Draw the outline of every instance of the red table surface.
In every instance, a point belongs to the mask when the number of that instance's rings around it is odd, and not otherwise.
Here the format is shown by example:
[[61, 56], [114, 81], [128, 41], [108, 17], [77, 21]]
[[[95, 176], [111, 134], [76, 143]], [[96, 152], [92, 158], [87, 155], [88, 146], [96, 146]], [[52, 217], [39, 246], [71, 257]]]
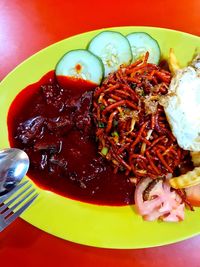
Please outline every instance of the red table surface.
[[[97, 1], [91, 0], [87, 1], [77, 0], [60, 1], [50, 0], [27, 1], [21, 0], [0, 0], [0, 80], [18, 64], [31, 55], [41, 49], [51, 44], [60, 40], [79, 33], [105, 27], [135, 25], [164, 27], [183, 31], [198, 35], [200, 36], [199, 18], [200, 0], [150, 0], [143, 0], [111, 1], [105, 0]], [[57, 238], [39, 230], [25, 222], [21, 219], [17, 219], [13, 224], [0, 234], [0, 260], [1, 264], [5, 262], [7, 266], [41, 266], [44, 264], [47, 266], [113, 266], [117, 267], [140, 266], [160, 267], [175, 266], [177, 267], [190, 265], [194, 267], [200, 267], [200, 236], [176, 244], [155, 248], [131, 250], [115, 250], [94, 248], [73, 243]]]

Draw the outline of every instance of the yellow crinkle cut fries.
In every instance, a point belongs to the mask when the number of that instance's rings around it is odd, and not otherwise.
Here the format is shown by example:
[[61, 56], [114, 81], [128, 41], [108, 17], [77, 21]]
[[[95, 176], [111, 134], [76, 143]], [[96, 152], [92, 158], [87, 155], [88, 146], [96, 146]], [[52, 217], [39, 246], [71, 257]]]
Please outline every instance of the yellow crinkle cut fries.
[[172, 187], [176, 189], [183, 188], [191, 187], [192, 186], [196, 185], [200, 183], [200, 167], [195, 167], [194, 170], [190, 171], [185, 174], [170, 179], [169, 182]]
[[169, 54], [168, 65], [169, 63], [169, 68], [172, 74], [174, 74], [179, 68], [180, 70], [180, 66], [178, 61], [175, 55], [174, 50], [173, 48], [170, 48]]

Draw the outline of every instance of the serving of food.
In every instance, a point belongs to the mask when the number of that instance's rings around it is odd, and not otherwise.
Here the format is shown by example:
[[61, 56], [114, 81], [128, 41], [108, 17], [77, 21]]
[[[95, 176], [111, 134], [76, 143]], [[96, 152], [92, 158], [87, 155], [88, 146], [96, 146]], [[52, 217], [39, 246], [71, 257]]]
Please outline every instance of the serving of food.
[[[84, 46], [77, 43], [73, 48], [73, 42], [68, 41], [69, 46], [65, 51], [63, 46], [47, 68], [43, 68], [42, 74], [32, 82], [25, 82], [11, 98], [7, 109], [8, 140], [11, 146], [21, 148], [29, 155], [31, 164], [28, 176], [42, 193], [37, 205], [28, 211], [26, 219], [36, 226], [38, 217], [35, 211], [44, 210], [44, 200], [51, 211], [44, 212], [48, 218], [41, 214], [40, 228], [72, 241], [105, 247], [143, 247], [172, 241], [174, 236], [178, 240], [181, 235], [176, 232], [178, 221], [181, 229], [189, 222], [189, 218], [199, 216], [200, 194], [200, 180], [199, 113], [200, 103], [198, 91], [200, 87], [200, 57], [194, 50], [200, 46], [198, 36], [192, 45], [193, 49], [188, 54], [184, 65], [179, 65], [176, 50], [172, 43], [166, 45], [164, 34], [175, 36], [176, 32], [159, 29], [157, 35], [155, 29], [130, 27], [125, 29], [112, 29], [90, 34], [84, 41]], [[48, 219], [51, 220], [60, 206], [59, 219], [65, 221], [64, 211], [70, 211], [71, 218], [66, 224], [70, 232], [65, 234], [65, 227], [59, 232], [59, 225], [52, 225], [47, 229], [45, 225]], [[84, 226], [91, 220], [86, 229], [94, 228], [88, 238], [84, 233], [80, 239], [75, 233], [72, 224], [78, 225], [79, 217], [84, 218]], [[145, 233], [140, 241], [129, 232], [132, 227], [142, 227]], [[164, 228], [171, 230], [166, 242], [161, 237], [151, 238], [154, 231], [162, 232]], [[111, 240], [99, 237], [101, 231], [109, 233]], [[191, 230], [190, 235], [197, 232], [199, 228], [194, 223], [194, 230]], [[41, 55], [45, 58], [52, 53]], [[93, 241], [98, 238], [102, 241]]]

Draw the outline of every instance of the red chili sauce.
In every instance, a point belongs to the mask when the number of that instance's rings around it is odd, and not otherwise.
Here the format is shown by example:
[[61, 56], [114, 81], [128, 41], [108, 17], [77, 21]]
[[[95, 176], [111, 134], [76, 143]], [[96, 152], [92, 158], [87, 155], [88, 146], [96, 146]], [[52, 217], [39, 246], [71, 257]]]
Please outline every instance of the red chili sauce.
[[8, 116], [8, 122], [9, 138], [11, 146], [23, 149], [29, 155], [31, 164], [28, 175], [37, 185], [44, 189], [49, 190], [66, 197], [86, 202], [105, 205], [125, 205], [133, 203], [133, 195], [134, 191], [133, 186], [123, 173], [114, 174], [112, 166], [108, 163], [98, 154], [97, 145], [95, 138], [95, 129], [92, 116], [92, 103], [93, 91], [90, 83], [85, 91], [82, 86], [71, 87], [72, 85], [65, 88], [60, 86], [57, 82], [53, 70], [44, 76], [40, 81], [34, 84], [30, 85], [19, 93], [11, 105]]

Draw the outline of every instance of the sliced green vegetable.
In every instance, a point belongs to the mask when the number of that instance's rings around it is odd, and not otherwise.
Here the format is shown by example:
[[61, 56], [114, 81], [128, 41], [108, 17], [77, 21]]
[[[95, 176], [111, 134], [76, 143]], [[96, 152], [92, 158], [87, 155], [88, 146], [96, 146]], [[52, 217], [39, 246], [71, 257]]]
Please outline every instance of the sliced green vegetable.
[[108, 148], [107, 147], [103, 147], [101, 151], [101, 153], [102, 155], [106, 156], [108, 152]]
[[98, 127], [100, 128], [104, 128], [105, 126], [106, 125], [102, 122], [98, 122]]
[[119, 135], [117, 131], [115, 131], [111, 133], [111, 136], [116, 137], [114, 136], [119, 137]]
[[101, 105], [100, 108], [100, 110], [104, 110], [105, 109], [105, 105]]
[[148, 51], [149, 53], [149, 57], [148, 62], [151, 63], [158, 64], [160, 59], [160, 54], [161, 54], [159, 45], [157, 41], [148, 34], [144, 32], [135, 32], [127, 35], [127, 38], [130, 44], [132, 52], [133, 58], [133, 62], [140, 58]]
[[131, 48], [129, 43], [125, 36], [118, 32], [110, 31], [103, 31], [96, 36], [92, 39], [88, 46], [88, 50], [99, 57], [100, 57], [104, 65], [105, 71], [105, 76], [106, 76], [110, 73], [117, 70], [122, 64], [129, 65], [132, 59], [132, 57]]
[[118, 121], [114, 119], [113, 121], [113, 125], [114, 127], [118, 126]]
[[103, 77], [104, 71], [104, 69], [102, 61], [96, 56], [89, 51], [83, 49], [79, 49], [77, 50], [73, 50], [68, 52], [61, 58], [56, 67], [56, 76], [63, 76], [71, 78], [77, 78], [94, 83], [98, 85], [100, 84]]

